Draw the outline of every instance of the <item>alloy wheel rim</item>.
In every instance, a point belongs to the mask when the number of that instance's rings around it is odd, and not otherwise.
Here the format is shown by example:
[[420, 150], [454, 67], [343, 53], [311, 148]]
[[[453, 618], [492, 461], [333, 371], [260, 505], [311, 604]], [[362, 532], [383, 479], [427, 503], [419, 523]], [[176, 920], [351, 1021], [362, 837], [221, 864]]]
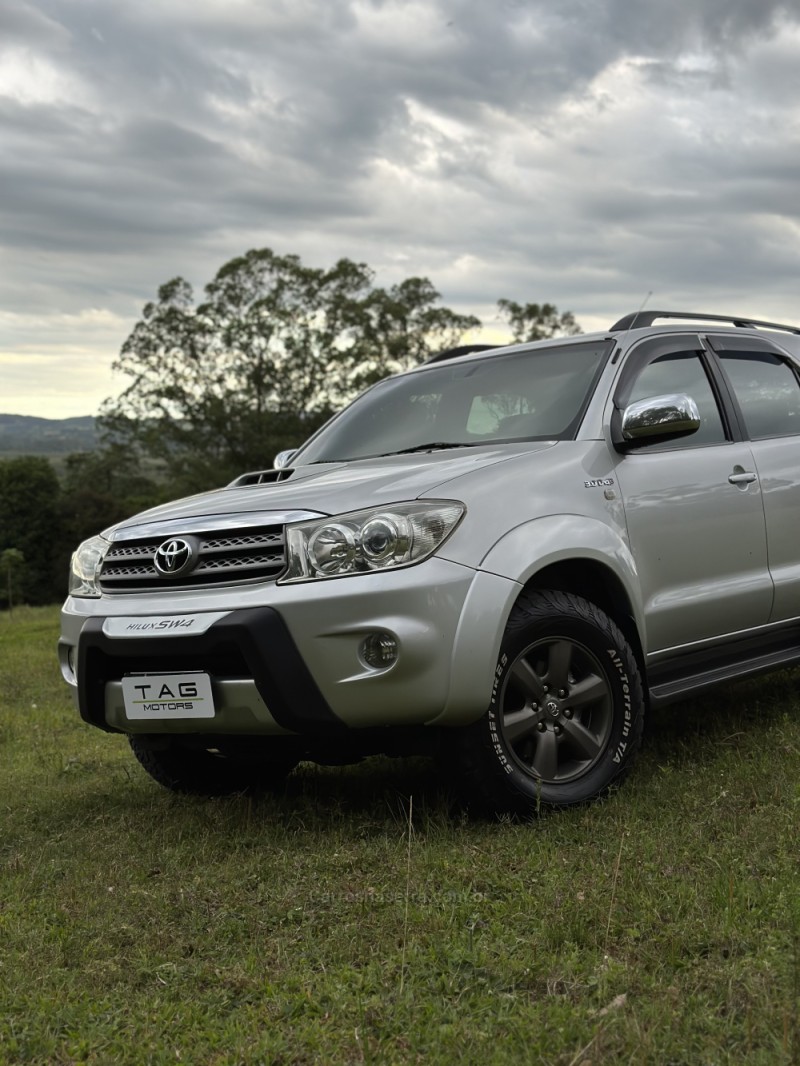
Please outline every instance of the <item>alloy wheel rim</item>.
[[556, 636], [534, 642], [522, 651], [507, 670], [501, 696], [500, 727], [507, 752], [522, 770], [541, 784], [562, 784], [583, 776], [593, 768], [606, 750], [613, 722], [613, 698], [608, 676], [598, 657], [584, 645], [569, 638]]

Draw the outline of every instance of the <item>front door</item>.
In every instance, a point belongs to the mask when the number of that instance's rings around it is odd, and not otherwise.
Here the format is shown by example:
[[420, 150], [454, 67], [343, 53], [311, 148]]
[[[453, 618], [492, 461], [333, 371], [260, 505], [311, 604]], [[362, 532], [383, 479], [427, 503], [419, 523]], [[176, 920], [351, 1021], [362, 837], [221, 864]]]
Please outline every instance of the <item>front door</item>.
[[697, 338], [681, 338], [665, 349], [664, 341], [646, 343], [633, 353], [635, 373], [624, 373], [616, 400], [618, 405], [669, 393], [683, 393], [695, 400], [702, 420], [698, 432], [671, 442], [640, 446], [619, 456], [616, 474], [623, 498], [631, 547], [637, 566], [642, 590], [646, 630], [646, 652], [650, 654], [757, 627], [768, 622], [774, 592], [767, 564], [767, 542], [761, 488], [749, 443], [736, 439], [727, 421], [710, 373], [709, 359]]

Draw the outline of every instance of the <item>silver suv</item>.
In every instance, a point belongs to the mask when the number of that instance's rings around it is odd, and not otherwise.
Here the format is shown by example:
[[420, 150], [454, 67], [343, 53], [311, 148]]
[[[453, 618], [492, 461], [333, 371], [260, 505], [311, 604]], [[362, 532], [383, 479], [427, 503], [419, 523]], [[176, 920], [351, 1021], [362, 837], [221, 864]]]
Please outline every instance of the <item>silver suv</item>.
[[60, 664], [84, 720], [102, 729], [127, 734], [136, 757], [157, 781], [173, 790], [215, 794], [269, 785], [304, 760], [338, 764], [378, 752], [437, 754], [475, 801], [498, 813], [577, 804], [602, 795], [627, 770], [641, 740], [645, 707], [676, 700], [726, 681], [800, 661], [800, 328], [733, 317], [649, 311], [621, 319], [607, 332], [444, 357], [369, 388], [277, 469], [247, 473], [227, 487], [147, 511], [80, 545], [74, 556], [60, 644]]

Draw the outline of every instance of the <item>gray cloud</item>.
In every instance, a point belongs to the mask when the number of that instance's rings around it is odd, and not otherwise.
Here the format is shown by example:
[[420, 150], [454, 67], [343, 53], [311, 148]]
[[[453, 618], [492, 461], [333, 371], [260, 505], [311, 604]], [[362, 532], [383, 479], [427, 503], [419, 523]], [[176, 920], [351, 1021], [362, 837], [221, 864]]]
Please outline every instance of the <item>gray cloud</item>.
[[59, 48], [66, 44], [69, 35], [59, 22], [50, 18], [40, 10], [21, 0], [6, 0], [0, 11], [0, 38], [5, 44], [18, 43], [24, 46], [37, 46]]
[[[798, 278], [800, 3], [771, 0], [605, 0], [509, 0], [490, 6], [478, 0], [251, 0], [163, 0], [158, 6], [107, 0], [8, 0], [0, 12], [0, 254], [13, 268], [0, 272], [0, 371], [12, 382], [14, 365], [1, 354], [53, 350], [53, 336], [63, 333], [66, 367], [72, 348], [96, 345], [95, 366], [107, 367], [140, 309], [161, 282], [179, 272], [200, 286], [231, 256], [265, 243], [320, 265], [345, 255], [371, 263], [383, 284], [417, 273], [430, 275], [448, 303], [492, 318], [497, 297], [553, 300], [588, 322], [603, 322], [636, 306], [651, 287], [662, 302], [791, 318]], [[96, 390], [110, 388], [106, 370]]]

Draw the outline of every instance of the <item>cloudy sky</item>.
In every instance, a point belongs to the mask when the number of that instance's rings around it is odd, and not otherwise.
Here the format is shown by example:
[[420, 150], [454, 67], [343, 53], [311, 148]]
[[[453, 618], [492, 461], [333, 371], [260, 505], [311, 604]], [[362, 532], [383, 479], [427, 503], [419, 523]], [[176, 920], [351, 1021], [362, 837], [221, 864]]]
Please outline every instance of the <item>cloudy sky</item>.
[[491, 334], [498, 297], [553, 302], [574, 312], [584, 329], [606, 327], [653, 292], [649, 307], [691, 309], [800, 322], [800, 0], [107, 0], [0, 0], [0, 411], [61, 417], [90, 413], [123, 386], [109, 370], [122, 342], [159, 285], [179, 273], [200, 290], [226, 260], [256, 246], [299, 255], [312, 266], [329, 266], [342, 256], [369, 263], [383, 286], [419, 274], [430, 277], [448, 306], [480, 315]]

